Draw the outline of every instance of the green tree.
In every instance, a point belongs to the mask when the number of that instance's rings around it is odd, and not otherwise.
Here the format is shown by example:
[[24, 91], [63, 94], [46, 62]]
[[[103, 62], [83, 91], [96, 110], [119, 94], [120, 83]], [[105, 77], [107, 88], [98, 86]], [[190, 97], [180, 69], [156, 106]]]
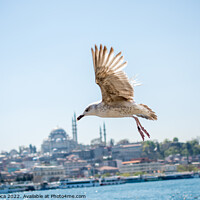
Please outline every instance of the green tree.
[[101, 176], [103, 177], [107, 177], [111, 176], [111, 174], [107, 172], [108, 173], [105, 173]]
[[173, 142], [179, 142], [178, 138], [176, 137], [174, 137], [173, 140]]
[[189, 172], [194, 171], [198, 171], [198, 168], [193, 165], [178, 165], [177, 167], [177, 171], [180, 172], [191, 171]]

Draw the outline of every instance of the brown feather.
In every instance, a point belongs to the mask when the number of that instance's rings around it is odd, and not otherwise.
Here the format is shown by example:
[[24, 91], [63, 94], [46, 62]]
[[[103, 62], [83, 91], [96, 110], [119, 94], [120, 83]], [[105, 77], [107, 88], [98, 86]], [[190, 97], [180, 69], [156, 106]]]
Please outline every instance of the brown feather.
[[111, 46], [110, 51], [108, 55], [106, 46], [102, 47], [102, 45], [100, 45], [100, 49], [98, 50], [97, 46], [95, 44], [95, 53], [92, 48], [92, 54], [95, 73], [96, 83], [100, 86], [102, 95], [102, 98], [105, 103], [117, 101], [121, 100], [125, 100], [132, 101], [133, 99], [134, 91], [133, 93], [133, 88], [129, 81], [127, 76], [126, 75], [122, 70], [123, 66], [124, 68], [126, 64], [126, 62], [125, 62], [121, 64], [119, 63], [123, 60], [123, 56], [120, 57], [121, 53], [122, 52], [119, 53], [115, 56], [113, 56], [114, 52], [113, 48]]

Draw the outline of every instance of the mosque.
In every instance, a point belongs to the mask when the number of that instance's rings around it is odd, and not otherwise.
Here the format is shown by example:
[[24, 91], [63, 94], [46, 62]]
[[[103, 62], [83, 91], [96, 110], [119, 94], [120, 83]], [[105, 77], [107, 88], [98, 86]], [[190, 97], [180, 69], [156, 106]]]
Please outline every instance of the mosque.
[[49, 153], [58, 152], [69, 152], [74, 149], [78, 147], [77, 134], [76, 116], [74, 113], [74, 118], [72, 118], [72, 132], [73, 138], [71, 139], [64, 129], [58, 126], [51, 131], [47, 139], [44, 140], [41, 146], [41, 150], [43, 154], [44, 153], [51, 152]]

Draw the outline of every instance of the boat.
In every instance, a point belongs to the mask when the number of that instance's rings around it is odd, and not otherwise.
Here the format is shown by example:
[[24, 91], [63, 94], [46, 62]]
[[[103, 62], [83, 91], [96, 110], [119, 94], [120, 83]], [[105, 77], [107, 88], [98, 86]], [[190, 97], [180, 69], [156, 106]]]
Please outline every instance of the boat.
[[192, 176], [194, 178], [200, 178], [200, 173], [196, 172], [194, 172]]
[[9, 187], [8, 186], [3, 184], [4, 185], [0, 185], [0, 194], [7, 194], [8, 193], [8, 189]]
[[4, 184], [6, 185], [2, 184], [4, 185], [0, 185], [0, 194], [4, 194], [16, 192], [21, 192], [26, 191], [26, 187], [23, 185], [17, 185], [19, 184], [15, 185], [10, 185]]
[[124, 179], [123, 179], [119, 177], [107, 177], [99, 179], [100, 186], [110, 185], [114, 185], [121, 184], [125, 183]]
[[160, 177], [151, 175], [143, 175], [142, 179], [145, 181], [157, 181], [161, 180]]
[[99, 185], [99, 180], [95, 179], [84, 179], [74, 180], [66, 179], [64, 180], [60, 180], [60, 185], [57, 187], [61, 189], [72, 188], [88, 187], [90, 187], [99, 186], [100, 184]]
[[143, 180], [142, 176], [131, 176], [129, 177], [125, 177], [123, 178], [126, 184], [127, 183], [133, 183], [140, 182], [144, 182], [144, 178]]
[[41, 183], [39, 188], [37, 189], [40, 190], [50, 190], [59, 188], [59, 182], [53, 182], [47, 183], [49, 182], [45, 181]]
[[163, 180], [168, 180], [177, 179], [181, 179], [194, 178], [193, 173], [187, 172], [183, 173], [185, 172], [181, 173], [167, 174], [159, 177]]

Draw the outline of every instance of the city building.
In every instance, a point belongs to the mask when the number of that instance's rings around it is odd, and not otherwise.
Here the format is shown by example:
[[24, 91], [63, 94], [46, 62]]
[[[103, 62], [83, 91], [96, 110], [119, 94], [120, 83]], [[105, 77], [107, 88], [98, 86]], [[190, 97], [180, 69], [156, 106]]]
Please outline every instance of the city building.
[[75, 174], [79, 172], [81, 168], [86, 167], [88, 164], [86, 160], [81, 160], [77, 155], [73, 155], [73, 154], [67, 157], [67, 161], [64, 163], [65, 173], [65, 174], [69, 176]]
[[35, 159], [37, 158], [26, 156], [28, 157], [23, 158], [23, 159], [22, 163], [24, 168], [29, 169], [33, 168], [34, 166], [39, 164], [39, 160]]
[[142, 144], [140, 143], [131, 143], [129, 144], [121, 145], [117, 145], [112, 147], [112, 158], [114, 159], [118, 159], [124, 161], [128, 161], [132, 159], [139, 158], [141, 157], [142, 153]]
[[161, 163], [157, 162], [144, 162], [140, 159], [136, 160], [137, 159], [130, 161], [122, 162], [122, 164], [119, 168], [120, 173], [134, 173], [139, 172], [152, 173], [161, 172], [161, 165], [162, 167]]
[[37, 183], [41, 183], [46, 181], [49, 182], [57, 181], [65, 177], [65, 170], [63, 166], [35, 166], [33, 170], [33, 182]]
[[163, 165], [161, 168], [161, 171], [167, 174], [167, 173], [171, 174], [172, 173], [177, 172], [177, 165], [171, 165], [165, 164], [167, 165]]
[[98, 174], [102, 174], [100, 175], [107, 173], [113, 174], [113, 175], [117, 173], [118, 171], [119, 173], [119, 169], [115, 167], [109, 166], [104, 166], [97, 168]]
[[87, 149], [83, 150], [74, 150], [73, 149], [72, 154], [80, 156], [78, 157], [84, 160], [90, 160], [94, 158], [94, 154], [92, 150], [90, 149]]
[[9, 163], [6, 167], [8, 172], [10, 173], [18, 170], [22, 168], [22, 163], [13, 161]]

